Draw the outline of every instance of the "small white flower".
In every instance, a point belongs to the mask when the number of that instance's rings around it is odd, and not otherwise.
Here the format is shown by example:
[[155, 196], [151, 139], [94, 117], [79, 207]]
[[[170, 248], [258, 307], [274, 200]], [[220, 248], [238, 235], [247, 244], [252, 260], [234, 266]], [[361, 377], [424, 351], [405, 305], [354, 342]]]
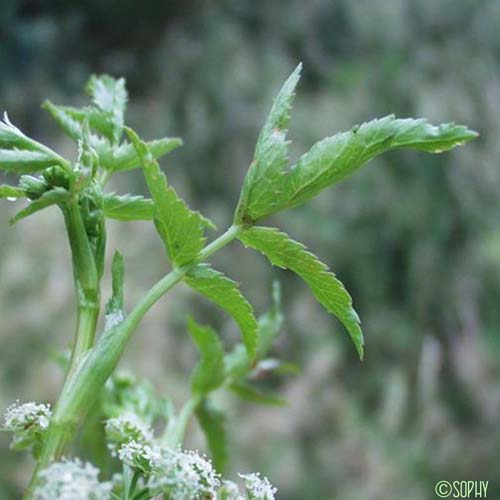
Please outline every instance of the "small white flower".
[[161, 454], [152, 446], [132, 440], [119, 447], [117, 454], [118, 458], [124, 463], [132, 467], [138, 468], [144, 472], [149, 473], [159, 468], [161, 464]]
[[78, 459], [72, 460], [63, 459], [62, 462], [54, 463], [40, 473], [40, 485], [35, 489], [34, 496], [34, 500], [109, 500], [112, 486], [112, 482], [100, 483], [98, 479], [99, 470], [89, 463], [84, 463]]
[[38, 404], [34, 402], [30, 402], [22, 404], [17, 401], [7, 409], [4, 415], [4, 428], [14, 433], [12, 448], [21, 449], [28, 447], [34, 444], [43, 434], [48, 429], [51, 415], [50, 405], [46, 404]]
[[160, 488], [169, 495], [169, 500], [201, 500], [207, 498], [215, 498], [216, 492], [220, 485], [220, 477], [215, 471], [210, 461], [205, 457], [200, 455], [194, 451], [187, 451], [166, 449], [162, 449], [160, 465], [156, 473], [152, 478], [150, 484], [154, 488]]
[[133, 413], [127, 413], [117, 418], [114, 418], [107, 420], [105, 428], [106, 436], [108, 443], [108, 447], [112, 455], [116, 456], [119, 449], [122, 445], [130, 441], [134, 441], [138, 443], [146, 444], [152, 442], [153, 434], [151, 428]]
[[259, 473], [253, 473], [249, 474], [238, 474], [244, 480], [249, 500], [275, 500], [275, 496], [277, 492], [277, 488], [271, 485], [271, 484], [266, 477], [261, 477]]
[[35, 426], [41, 430], [46, 430], [48, 427], [51, 413], [49, 404], [38, 404], [34, 402], [30, 402], [20, 405], [18, 401], [17, 401], [7, 409], [4, 416], [4, 422], [5, 428], [11, 431], [23, 430], [29, 426]]

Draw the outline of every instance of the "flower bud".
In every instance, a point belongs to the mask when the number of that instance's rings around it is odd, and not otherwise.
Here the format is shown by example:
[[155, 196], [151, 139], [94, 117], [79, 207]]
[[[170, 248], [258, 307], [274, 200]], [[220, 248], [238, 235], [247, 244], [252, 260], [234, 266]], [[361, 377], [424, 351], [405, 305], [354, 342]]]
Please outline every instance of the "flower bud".
[[37, 177], [29, 175], [21, 175], [19, 183], [20, 188], [24, 191], [27, 197], [31, 200], [35, 200], [41, 197], [44, 193], [50, 189], [50, 185], [46, 183], [44, 179]]

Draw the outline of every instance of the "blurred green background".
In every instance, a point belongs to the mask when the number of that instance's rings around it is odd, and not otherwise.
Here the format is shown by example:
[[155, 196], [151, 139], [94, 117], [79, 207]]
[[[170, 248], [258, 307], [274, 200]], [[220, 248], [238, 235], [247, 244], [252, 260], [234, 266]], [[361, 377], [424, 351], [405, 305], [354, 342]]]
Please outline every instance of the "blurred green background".
[[[161, 162], [177, 190], [223, 229], [230, 221], [244, 173], [252, 157], [256, 137], [277, 88], [300, 60], [305, 67], [291, 123], [294, 158], [323, 137], [380, 115], [425, 116], [435, 122], [458, 121], [481, 132], [480, 139], [449, 154], [432, 156], [414, 152], [390, 153], [305, 206], [271, 220], [307, 245], [332, 267], [352, 294], [366, 334], [366, 361], [360, 364], [343, 328], [317, 305], [305, 285], [288, 273], [270, 269], [261, 257], [234, 244], [213, 259], [217, 267], [239, 281], [260, 314], [269, 306], [272, 278], [281, 279], [287, 320], [274, 354], [299, 365], [301, 374], [276, 381], [273, 386], [290, 400], [287, 408], [256, 407], [223, 395], [220, 403], [229, 411], [233, 471], [260, 470], [278, 486], [280, 500], [433, 500], [437, 480], [489, 479], [488, 499], [500, 496], [500, 384], [500, 307], [499, 157], [500, 149], [500, 1], [490, 0], [133, 1], [3, 1], [0, 5], [0, 105], [23, 130], [73, 158], [74, 150], [39, 106], [46, 96], [56, 103], [81, 104], [83, 85], [92, 71], [126, 76], [131, 97], [127, 121], [146, 138], [168, 135], [182, 135], [186, 145]], [[53, 359], [58, 351], [68, 346], [73, 334], [73, 295], [69, 255], [60, 214], [52, 208], [9, 228], [8, 219], [19, 206], [3, 203], [0, 212], [0, 408], [16, 400], [54, 401], [63, 377]], [[187, 374], [197, 356], [185, 332], [186, 313], [211, 323], [230, 337], [237, 335], [233, 322], [180, 286], [153, 308], [134, 338], [121, 365], [153, 380], [157, 389], [181, 403], [188, 393]], [[109, 223], [109, 253], [120, 247], [128, 268], [127, 301], [130, 306], [167, 268], [163, 250], [151, 223]], [[0, 435], [0, 498], [17, 499], [33, 464], [27, 456], [9, 452], [7, 435]], [[110, 188], [120, 192], [147, 193], [139, 171], [114, 177]], [[193, 424], [187, 444], [204, 448], [200, 432]]]

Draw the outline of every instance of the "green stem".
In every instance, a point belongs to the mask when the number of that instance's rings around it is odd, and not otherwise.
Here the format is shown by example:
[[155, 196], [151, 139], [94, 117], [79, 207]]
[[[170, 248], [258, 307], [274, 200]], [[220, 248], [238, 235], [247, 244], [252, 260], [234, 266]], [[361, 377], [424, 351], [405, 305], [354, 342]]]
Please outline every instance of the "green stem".
[[104, 188], [113, 173], [110, 169], [104, 171], [99, 181], [101, 188]]
[[73, 371], [80, 356], [93, 346], [100, 305], [100, 282], [93, 252], [87, 236], [77, 199], [70, 202], [66, 208], [65, 213], [66, 224], [72, 255], [75, 290], [77, 305], [77, 325], [68, 374]]
[[64, 211], [65, 219], [72, 257], [75, 289], [77, 305], [77, 323], [74, 343], [64, 386], [58, 401], [54, 408], [48, 432], [41, 455], [38, 460], [29, 486], [25, 494], [25, 498], [31, 498], [39, 472], [45, 468], [53, 459], [62, 455], [66, 446], [74, 436], [79, 420], [77, 414], [69, 414], [60, 419], [64, 406], [64, 400], [63, 396], [65, 389], [74, 376], [83, 358], [93, 346], [100, 307], [100, 282], [93, 253], [86, 232], [77, 198], [68, 203]]
[[147, 312], [162, 296], [183, 279], [186, 274], [198, 264], [209, 257], [236, 238], [241, 229], [237, 226], [231, 226], [225, 233], [203, 249], [195, 260], [191, 263], [173, 270], [152, 287], [124, 321], [110, 330], [103, 333], [94, 347], [75, 359], [75, 364], [67, 378], [52, 416], [48, 434], [36, 468], [24, 499], [31, 498], [37, 479], [38, 473], [54, 460], [60, 458], [67, 444], [73, 437], [78, 424], [100, 395], [102, 387], [115, 368], [122, 355], [127, 344], [141, 320]]

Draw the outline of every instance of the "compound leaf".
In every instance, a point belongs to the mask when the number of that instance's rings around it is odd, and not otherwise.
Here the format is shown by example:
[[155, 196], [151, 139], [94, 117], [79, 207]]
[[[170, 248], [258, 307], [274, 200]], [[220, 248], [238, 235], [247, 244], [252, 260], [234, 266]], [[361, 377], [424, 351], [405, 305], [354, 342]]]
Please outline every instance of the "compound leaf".
[[200, 264], [187, 274], [185, 280], [188, 285], [217, 304], [232, 316], [240, 328], [245, 346], [249, 357], [253, 359], [256, 350], [258, 339], [258, 326], [252, 307], [242, 294], [237, 283], [219, 272], [204, 264]]
[[285, 83], [275, 99], [272, 109], [259, 136], [253, 160], [245, 178], [235, 218], [236, 224], [251, 225], [264, 217], [284, 209], [300, 205], [312, 198], [325, 188], [343, 179], [378, 155], [387, 151], [404, 148], [421, 150], [432, 153], [439, 153], [457, 146], [478, 136], [478, 134], [464, 126], [448, 123], [437, 126], [430, 125], [425, 119], [397, 119], [392, 115], [365, 123], [347, 132], [342, 132], [318, 142], [292, 167], [288, 168], [286, 129], [295, 88], [299, 78], [301, 69], [300, 64]]
[[204, 229], [207, 220], [197, 212], [190, 210], [186, 204], [168, 184], [165, 176], [149, 150], [147, 144], [140, 140], [133, 130], [127, 128], [127, 133], [134, 146], [143, 166], [143, 172], [155, 206], [155, 221], [157, 229], [166, 246], [169, 257], [175, 265], [180, 266], [193, 260], [199, 253], [205, 244]]
[[223, 412], [217, 408], [209, 400], [205, 400], [196, 408], [196, 416], [207, 442], [215, 469], [220, 473], [224, 473], [228, 460], [228, 440], [226, 426], [226, 418]]
[[141, 220], [154, 220], [155, 208], [154, 203], [151, 199], [147, 199], [141, 196], [128, 194], [124, 195], [118, 195], [114, 193], [110, 193], [103, 196], [103, 209], [106, 217], [122, 221]]
[[200, 354], [200, 360], [193, 372], [191, 379], [191, 384], [192, 392], [196, 394], [206, 394], [220, 386], [224, 380], [224, 350], [219, 337], [215, 331], [208, 326], [204, 326], [197, 324], [192, 318], [188, 318], [188, 329], [192, 338], [198, 349]]
[[308, 285], [316, 298], [328, 312], [336, 316], [343, 324], [348, 331], [355, 345], [361, 360], [363, 356], [363, 338], [359, 318], [352, 305], [352, 299], [340, 281], [329, 271], [327, 266], [323, 263], [302, 244], [293, 240], [286, 234], [275, 228], [263, 227], [253, 227], [241, 233], [238, 237], [245, 246], [253, 248], [264, 254], [272, 264], [285, 269], [289, 269], [301, 277]]

